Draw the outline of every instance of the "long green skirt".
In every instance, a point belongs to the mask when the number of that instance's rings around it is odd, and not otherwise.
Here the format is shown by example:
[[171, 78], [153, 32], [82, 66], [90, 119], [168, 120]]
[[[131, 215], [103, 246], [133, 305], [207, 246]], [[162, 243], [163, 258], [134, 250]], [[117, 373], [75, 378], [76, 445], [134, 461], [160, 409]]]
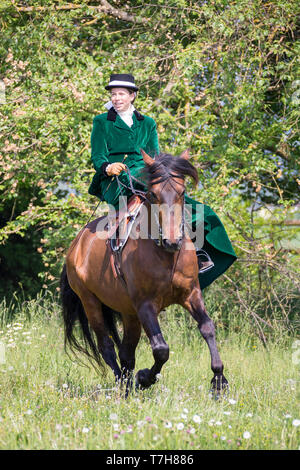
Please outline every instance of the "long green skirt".
[[[200, 223], [204, 230], [203, 239], [203, 246], [196, 245], [196, 248], [201, 248], [206, 251], [214, 263], [214, 267], [208, 271], [199, 275], [199, 282], [202, 290], [209, 285], [229, 268], [237, 258], [233, 248], [223, 225], [219, 218], [209, 206], [201, 203], [185, 195], [185, 204], [192, 207], [191, 215], [192, 213], [191, 223], [193, 227], [198, 227]], [[116, 179], [106, 178], [100, 183], [102, 196], [107, 203], [113, 205], [117, 211], [119, 208], [119, 197], [123, 195], [128, 198], [132, 195], [131, 191], [121, 186], [122, 190], [122, 194], [121, 193]], [[123, 171], [119, 177], [120, 181], [128, 187], [129, 183], [128, 175]], [[140, 169], [131, 168], [131, 174], [138, 178]], [[137, 183], [133, 182], [134, 187], [138, 189], [144, 189]]]

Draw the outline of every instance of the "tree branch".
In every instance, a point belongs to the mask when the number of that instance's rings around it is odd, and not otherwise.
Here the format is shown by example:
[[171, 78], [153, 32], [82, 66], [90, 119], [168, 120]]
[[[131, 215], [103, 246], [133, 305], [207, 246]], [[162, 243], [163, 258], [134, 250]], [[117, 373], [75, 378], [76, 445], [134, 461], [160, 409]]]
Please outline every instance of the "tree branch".
[[[96, 11], [105, 13], [121, 20], [135, 23], [140, 24], [144, 24], [148, 23], [148, 20], [144, 18], [136, 17], [125, 12], [112, 6], [105, 0], [100, 0], [100, 6], [92, 5], [79, 5], [70, 3], [63, 5], [51, 5], [50, 7], [44, 6], [32, 6], [26, 7], [22, 6], [14, 5], [18, 12], [30, 12], [50, 10], [67, 10], [82, 9], [87, 7]], [[91, 24], [91, 22], [88, 23]]]
[[100, 2], [102, 6], [98, 8], [107, 13], [111, 15], [124, 21], [128, 21], [130, 22], [146, 24], [149, 21], [144, 18], [140, 18], [130, 15], [127, 13], [123, 11], [111, 6], [106, 0], [100, 0]]

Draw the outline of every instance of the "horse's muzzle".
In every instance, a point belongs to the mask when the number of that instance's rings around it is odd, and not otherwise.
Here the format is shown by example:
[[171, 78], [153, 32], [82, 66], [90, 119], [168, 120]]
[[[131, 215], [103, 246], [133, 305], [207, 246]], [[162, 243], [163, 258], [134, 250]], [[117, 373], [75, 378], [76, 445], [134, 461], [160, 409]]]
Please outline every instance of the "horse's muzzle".
[[172, 253], [177, 251], [180, 250], [182, 243], [182, 237], [174, 242], [170, 242], [170, 240], [166, 239], [162, 239], [162, 248], [169, 252], [173, 252]]

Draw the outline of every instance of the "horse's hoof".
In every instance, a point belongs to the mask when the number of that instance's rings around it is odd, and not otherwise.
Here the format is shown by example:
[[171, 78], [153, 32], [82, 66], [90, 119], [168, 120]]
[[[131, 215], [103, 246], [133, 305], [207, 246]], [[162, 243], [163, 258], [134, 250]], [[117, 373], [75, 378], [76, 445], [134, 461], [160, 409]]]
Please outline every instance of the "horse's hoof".
[[135, 377], [136, 389], [144, 389], [148, 388], [155, 383], [156, 379], [154, 377], [154, 381], [152, 380], [151, 379], [151, 371], [148, 369], [144, 369], [138, 371]]
[[227, 379], [222, 375], [220, 376], [214, 376], [212, 380], [211, 381], [211, 388], [210, 393], [212, 394], [212, 398], [216, 400], [218, 400], [222, 397], [227, 396], [229, 391], [229, 385]]

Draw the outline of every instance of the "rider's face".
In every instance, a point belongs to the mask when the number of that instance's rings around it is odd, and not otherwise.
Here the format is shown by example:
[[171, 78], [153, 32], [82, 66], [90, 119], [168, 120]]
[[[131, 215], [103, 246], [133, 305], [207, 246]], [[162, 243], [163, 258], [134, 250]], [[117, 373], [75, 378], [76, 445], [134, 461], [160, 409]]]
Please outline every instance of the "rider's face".
[[111, 100], [114, 107], [117, 112], [123, 112], [127, 110], [132, 102], [134, 98], [134, 94], [129, 92], [126, 88], [120, 88], [113, 88], [111, 91]]

